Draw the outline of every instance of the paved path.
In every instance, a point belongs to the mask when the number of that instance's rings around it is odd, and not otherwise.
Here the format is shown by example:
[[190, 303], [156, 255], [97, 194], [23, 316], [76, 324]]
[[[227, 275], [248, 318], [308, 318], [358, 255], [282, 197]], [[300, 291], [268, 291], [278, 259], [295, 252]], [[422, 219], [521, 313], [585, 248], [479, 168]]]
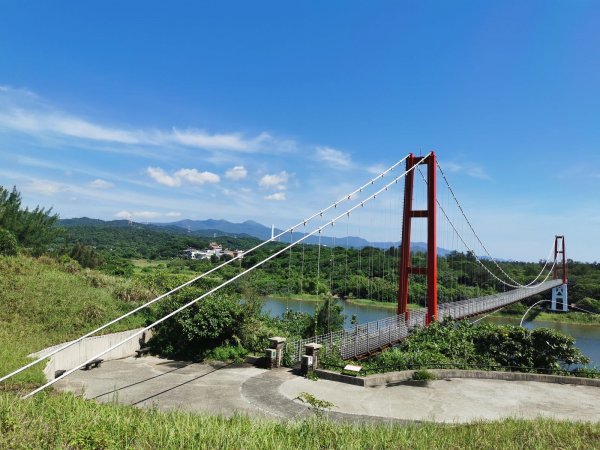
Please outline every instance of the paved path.
[[237, 412], [254, 416], [288, 419], [300, 419], [312, 414], [304, 404], [294, 399], [302, 392], [307, 392], [336, 405], [328, 415], [333, 419], [348, 421], [391, 421], [395, 422], [416, 421], [467, 422], [477, 419], [491, 420], [506, 417], [555, 417], [561, 419], [591, 421], [600, 421], [600, 388], [595, 387], [514, 381], [463, 379], [435, 380], [427, 388], [399, 384], [387, 387], [365, 388], [325, 380], [311, 381], [296, 375], [286, 369], [269, 371], [249, 366], [194, 364], [145, 357], [138, 359], [131, 358], [104, 362], [100, 368], [87, 371], [78, 371], [57, 384], [58, 389], [83, 394], [88, 398], [106, 402], [114, 401], [144, 407], [156, 407], [160, 409], [204, 412], [229, 416]]

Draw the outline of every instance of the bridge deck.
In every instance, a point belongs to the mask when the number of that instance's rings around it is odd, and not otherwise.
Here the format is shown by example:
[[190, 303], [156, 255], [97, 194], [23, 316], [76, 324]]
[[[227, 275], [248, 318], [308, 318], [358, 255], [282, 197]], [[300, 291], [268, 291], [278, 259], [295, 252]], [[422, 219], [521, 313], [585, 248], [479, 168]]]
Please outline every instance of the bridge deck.
[[[286, 352], [292, 364], [299, 362], [304, 351], [305, 344], [315, 342], [323, 345], [326, 352], [337, 351], [343, 359], [358, 358], [396, 344], [403, 339], [407, 337], [411, 328], [425, 325], [425, 311], [412, 311], [408, 321], [402, 316], [393, 316], [356, 326], [352, 328], [293, 342], [288, 343]], [[502, 293], [459, 301], [440, 304], [438, 310], [439, 319], [449, 317], [456, 319], [461, 319], [490, 312], [532, 296], [544, 292], [562, 284], [562, 280], [550, 280], [530, 288], [521, 288]]]

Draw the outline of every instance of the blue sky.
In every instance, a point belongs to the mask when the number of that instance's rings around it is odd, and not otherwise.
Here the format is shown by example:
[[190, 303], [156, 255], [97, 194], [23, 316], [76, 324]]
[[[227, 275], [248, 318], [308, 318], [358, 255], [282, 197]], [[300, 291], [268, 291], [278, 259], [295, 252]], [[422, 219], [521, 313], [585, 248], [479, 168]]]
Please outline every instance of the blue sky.
[[[600, 260], [600, 3], [593, 1], [491, 2], [484, 1], [302, 2], [97, 2], [34, 2], [6, 1], [0, 9], [0, 185], [19, 187], [27, 204], [53, 206], [62, 217], [132, 218], [141, 221], [218, 218], [239, 221], [250, 219], [284, 228], [339, 197], [410, 151], [420, 153], [435, 150], [471, 220], [494, 256], [531, 260], [544, 259], [554, 234], [565, 233], [570, 258], [588, 261]], [[382, 240], [379, 234], [365, 226], [365, 238]]]

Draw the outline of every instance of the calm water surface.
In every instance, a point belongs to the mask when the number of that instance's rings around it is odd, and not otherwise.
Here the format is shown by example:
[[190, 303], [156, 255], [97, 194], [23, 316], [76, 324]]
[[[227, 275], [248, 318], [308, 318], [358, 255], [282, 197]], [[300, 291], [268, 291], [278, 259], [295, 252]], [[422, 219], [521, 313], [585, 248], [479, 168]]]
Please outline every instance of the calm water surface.
[[[534, 321], [523, 324], [527, 328], [532, 329], [540, 327], [545, 327], [558, 330], [575, 338], [577, 347], [581, 349], [583, 353], [591, 359], [590, 365], [600, 367], [600, 326], [585, 325], [565, 323]], [[395, 315], [395, 310], [375, 306], [357, 305], [346, 302], [340, 301], [343, 306], [346, 316], [346, 327], [351, 327], [351, 318], [354, 313], [357, 317], [359, 324], [373, 321], [390, 316]], [[313, 314], [317, 303], [308, 301], [267, 298], [262, 309], [273, 316], [281, 316], [287, 308], [293, 311], [303, 312]], [[518, 325], [521, 320], [517, 318], [487, 317], [484, 321], [497, 324], [503, 324]]]

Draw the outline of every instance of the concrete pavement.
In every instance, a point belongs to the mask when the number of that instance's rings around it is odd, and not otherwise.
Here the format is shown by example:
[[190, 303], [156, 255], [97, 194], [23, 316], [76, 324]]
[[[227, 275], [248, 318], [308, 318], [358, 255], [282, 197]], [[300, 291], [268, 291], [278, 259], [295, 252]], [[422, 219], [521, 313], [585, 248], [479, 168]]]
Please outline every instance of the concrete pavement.
[[217, 363], [213, 365], [165, 360], [150, 356], [138, 359], [132, 358], [104, 362], [100, 368], [76, 372], [55, 385], [60, 390], [81, 393], [87, 398], [103, 402], [116, 402], [166, 410], [194, 411], [229, 416], [237, 412], [255, 417], [267, 417], [285, 419], [300, 419], [311, 414], [306, 405], [294, 399], [302, 392], [307, 392], [321, 399], [332, 402], [335, 406], [328, 415], [333, 419], [351, 421], [418, 421], [467, 422], [477, 419], [490, 420], [508, 417], [553, 417], [567, 420], [600, 421], [600, 388], [522, 381], [462, 379], [436, 380], [424, 387], [401, 384], [368, 388], [324, 380], [312, 381], [296, 375], [287, 369], [265, 370], [246, 365], [239, 366]]

